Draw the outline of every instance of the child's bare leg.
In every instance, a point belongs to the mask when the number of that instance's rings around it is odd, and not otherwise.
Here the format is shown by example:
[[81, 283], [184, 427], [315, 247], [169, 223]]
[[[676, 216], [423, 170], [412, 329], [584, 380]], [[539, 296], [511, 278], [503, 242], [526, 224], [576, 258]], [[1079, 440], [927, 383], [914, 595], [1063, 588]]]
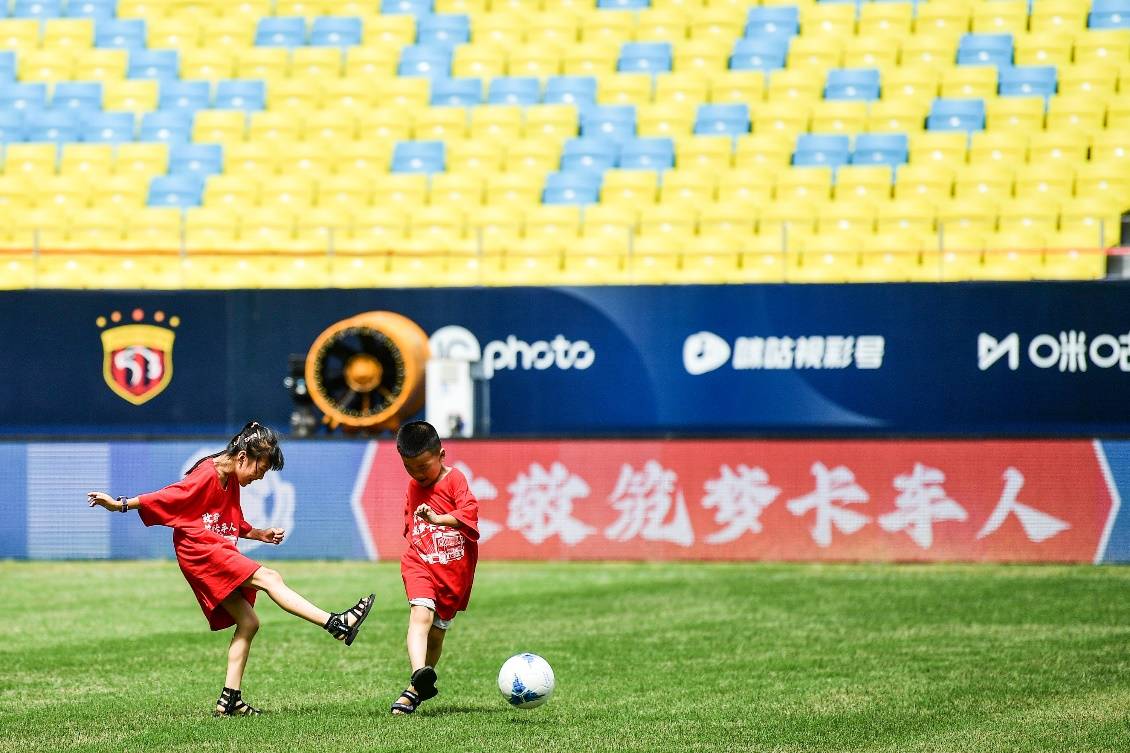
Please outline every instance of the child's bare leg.
[[[229, 647], [225, 686], [234, 690], [240, 689], [252, 641], [259, 628], [259, 620], [250, 603], [237, 591], [220, 603], [236, 622], [236, 629]], [[223, 705], [217, 705], [217, 712], [224, 712]]]
[[443, 642], [447, 631], [434, 626], [432, 626], [428, 634], [426, 660], [426, 664], [433, 667], [437, 666], [442, 652]]
[[266, 567], [260, 567], [243, 585], [265, 591], [268, 595], [279, 607], [292, 614], [319, 626], [324, 626], [330, 617], [329, 613], [317, 607], [286, 585], [281, 576], [278, 572]]
[[427, 659], [430, 633], [434, 616], [434, 612], [427, 607], [413, 604], [410, 608], [410, 618], [407, 636], [407, 648], [412, 671], [419, 669], [428, 663]]

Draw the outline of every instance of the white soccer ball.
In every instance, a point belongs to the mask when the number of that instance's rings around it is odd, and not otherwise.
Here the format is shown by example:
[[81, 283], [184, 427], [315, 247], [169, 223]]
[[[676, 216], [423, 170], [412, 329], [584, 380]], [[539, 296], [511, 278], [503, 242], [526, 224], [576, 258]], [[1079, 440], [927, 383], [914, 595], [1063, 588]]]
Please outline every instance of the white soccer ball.
[[545, 703], [551, 696], [555, 687], [554, 673], [548, 662], [540, 656], [530, 653], [522, 653], [511, 657], [502, 665], [498, 678], [498, 687], [503, 696], [515, 707], [525, 709], [535, 708]]

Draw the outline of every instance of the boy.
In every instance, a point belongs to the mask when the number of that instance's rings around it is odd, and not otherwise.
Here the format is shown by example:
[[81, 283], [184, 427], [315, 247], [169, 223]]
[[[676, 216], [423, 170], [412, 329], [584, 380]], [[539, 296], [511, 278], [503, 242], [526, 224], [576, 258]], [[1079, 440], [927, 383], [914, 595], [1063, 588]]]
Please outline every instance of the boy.
[[401, 560], [402, 577], [410, 607], [407, 646], [412, 672], [409, 685], [391, 707], [392, 715], [413, 714], [419, 704], [437, 695], [435, 667], [439, 660], [446, 632], [456, 612], [465, 610], [469, 600], [478, 554], [477, 501], [470, 491], [465, 477], [459, 470], [444, 465], [445, 453], [435, 428], [424, 421], [413, 421], [402, 426], [397, 433], [397, 450], [410, 477], [406, 498], [404, 535], [409, 544]]

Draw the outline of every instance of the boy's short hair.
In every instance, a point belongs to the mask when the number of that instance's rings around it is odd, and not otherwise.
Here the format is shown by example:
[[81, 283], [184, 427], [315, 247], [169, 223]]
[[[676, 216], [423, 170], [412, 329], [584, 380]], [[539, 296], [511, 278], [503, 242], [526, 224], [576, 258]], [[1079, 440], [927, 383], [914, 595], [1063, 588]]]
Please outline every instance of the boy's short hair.
[[411, 458], [427, 452], [438, 452], [443, 448], [437, 430], [430, 424], [425, 421], [412, 421], [401, 426], [397, 433], [396, 443], [398, 452], [402, 457]]

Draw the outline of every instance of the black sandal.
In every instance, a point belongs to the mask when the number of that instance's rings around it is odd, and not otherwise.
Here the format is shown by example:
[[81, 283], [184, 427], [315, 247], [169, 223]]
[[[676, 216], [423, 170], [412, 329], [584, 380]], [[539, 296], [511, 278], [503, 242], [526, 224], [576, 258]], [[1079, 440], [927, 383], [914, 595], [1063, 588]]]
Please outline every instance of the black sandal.
[[406, 704], [398, 701], [393, 703], [390, 708], [390, 712], [396, 715], [397, 711], [405, 715], [414, 713], [416, 709], [422, 701], [421, 697], [416, 693], [406, 687], [399, 696], [405, 698], [410, 702]]
[[260, 710], [247, 704], [241, 697], [241, 690], [224, 687], [216, 705], [222, 707], [222, 711], [217, 710], [213, 712], [213, 717], [257, 716], [261, 714]]
[[[358, 601], [354, 606], [343, 612], [331, 614], [324, 627], [335, 639], [344, 641], [347, 646], [352, 644], [361, 625], [367, 617], [376, 595], [371, 593], [369, 596]], [[347, 622], [349, 617], [355, 618], [352, 623]]]
[[437, 680], [437, 674], [434, 668], [429, 665], [426, 665], [413, 672], [410, 679], [411, 685], [419, 695], [421, 701], [428, 700], [437, 696], [439, 692], [435, 685]]

